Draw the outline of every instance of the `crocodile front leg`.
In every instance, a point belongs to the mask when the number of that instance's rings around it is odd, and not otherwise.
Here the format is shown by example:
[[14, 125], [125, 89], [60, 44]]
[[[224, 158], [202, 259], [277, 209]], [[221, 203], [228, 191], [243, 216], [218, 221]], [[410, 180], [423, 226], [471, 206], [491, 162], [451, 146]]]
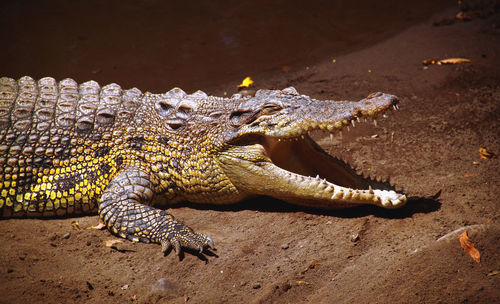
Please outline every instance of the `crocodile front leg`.
[[206, 247], [214, 248], [213, 242], [211, 238], [203, 234], [196, 233], [190, 228], [181, 222], [174, 219], [173, 215], [163, 210], [157, 209], [147, 205], [152, 201], [155, 186], [146, 170], [134, 167], [130, 167], [119, 173], [110, 183], [103, 194], [99, 206], [99, 214], [109, 230], [115, 234], [133, 241], [160, 243], [164, 253], [172, 247], [178, 256], [183, 248], [203, 251]]

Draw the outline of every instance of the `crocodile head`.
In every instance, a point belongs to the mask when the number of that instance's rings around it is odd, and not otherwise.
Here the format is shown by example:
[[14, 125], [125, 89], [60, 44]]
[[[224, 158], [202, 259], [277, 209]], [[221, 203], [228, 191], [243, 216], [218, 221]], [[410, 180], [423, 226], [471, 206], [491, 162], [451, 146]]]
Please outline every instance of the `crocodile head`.
[[233, 96], [229, 102], [234, 108], [228, 113], [225, 131], [221, 132], [220, 147], [215, 155], [215, 160], [234, 186], [240, 191], [249, 195], [266, 195], [292, 203], [317, 208], [339, 208], [362, 204], [372, 204], [387, 208], [396, 208], [405, 204], [407, 196], [394, 191], [392, 186], [359, 175], [347, 164], [323, 151], [308, 135], [313, 130], [323, 130], [333, 134], [359, 119], [375, 117], [388, 109], [397, 109], [398, 100], [395, 96], [381, 93], [372, 94], [366, 98], [356, 102], [344, 101], [340, 102], [316, 100], [304, 95], [298, 94], [294, 87], [281, 90], [260, 90], [252, 97]]

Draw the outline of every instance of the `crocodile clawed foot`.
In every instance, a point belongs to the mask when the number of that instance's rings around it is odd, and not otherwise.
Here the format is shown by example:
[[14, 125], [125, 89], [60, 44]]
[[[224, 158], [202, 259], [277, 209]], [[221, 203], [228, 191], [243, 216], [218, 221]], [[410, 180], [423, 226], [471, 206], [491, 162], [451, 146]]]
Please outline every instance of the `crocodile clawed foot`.
[[174, 227], [173, 231], [169, 229], [170, 232], [165, 234], [165, 236], [159, 241], [162, 247], [161, 249], [163, 253], [167, 253], [172, 248], [179, 258], [183, 249], [190, 250], [197, 252], [201, 254], [205, 252], [209, 249], [215, 250], [214, 244], [213, 240], [209, 237], [205, 235], [200, 233], [196, 233], [190, 228], [178, 222]]

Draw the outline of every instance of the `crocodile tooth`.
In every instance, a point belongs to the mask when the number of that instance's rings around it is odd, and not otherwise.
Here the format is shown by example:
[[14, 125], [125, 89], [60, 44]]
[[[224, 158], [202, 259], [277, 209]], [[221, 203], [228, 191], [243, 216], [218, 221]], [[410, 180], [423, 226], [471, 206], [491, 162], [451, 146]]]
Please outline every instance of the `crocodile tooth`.
[[334, 192], [333, 196], [332, 194], [332, 199], [340, 199], [342, 198], [344, 194], [343, 195], [343, 190], [341, 189], [338, 191]]
[[359, 191], [354, 191], [352, 195], [352, 199], [357, 200], [359, 199], [361, 194], [360, 193]]
[[344, 195], [343, 199], [347, 200], [351, 198], [352, 197], [352, 193], [350, 189], [349, 191], [347, 191]]
[[392, 202], [388, 199], [384, 199], [382, 202], [382, 205], [385, 206], [389, 206], [391, 203]]
[[365, 194], [364, 199], [370, 201], [373, 199], [374, 195], [375, 194]]

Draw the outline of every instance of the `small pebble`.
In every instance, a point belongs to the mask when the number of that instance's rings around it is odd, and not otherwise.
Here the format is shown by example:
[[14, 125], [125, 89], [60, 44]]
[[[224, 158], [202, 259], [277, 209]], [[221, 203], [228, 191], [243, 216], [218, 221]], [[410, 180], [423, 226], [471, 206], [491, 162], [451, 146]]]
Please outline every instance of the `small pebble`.
[[253, 289], [257, 289], [261, 288], [261, 285], [259, 283], [255, 283], [255, 285], [254, 283], [252, 287]]
[[153, 284], [152, 289], [154, 291], [160, 292], [164, 294], [177, 294], [179, 290], [179, 286], [175, 283], [170, 281], [165, 278], [161, 278]]
[[71, 234], [69, 231], [68, 233], [64, 234], [63, 237], [65, 239], [69, 239], [69, 238]]
[[288, 283], [284, 283], [281, 287], [283, 291], [286, 291], [292, 288], [292, 286]]
[[352, 241], [350, 242], [357, 242], [360, 238], [358, 233], [353, 233], [355, 234], [351, 234], [350, 240]]

